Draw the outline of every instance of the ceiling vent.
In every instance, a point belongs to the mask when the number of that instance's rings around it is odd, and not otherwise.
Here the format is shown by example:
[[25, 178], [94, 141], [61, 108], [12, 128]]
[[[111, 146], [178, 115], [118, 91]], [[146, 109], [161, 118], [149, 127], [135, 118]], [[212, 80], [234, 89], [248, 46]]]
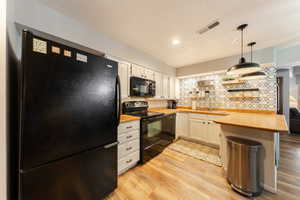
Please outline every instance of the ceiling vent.
[[219, 21], [215, 21], [205, 27], [197, 31], [197, 33], [201, 35], [202, 34], [203, 34], [208, 31], [218, 26], [220, 23]]

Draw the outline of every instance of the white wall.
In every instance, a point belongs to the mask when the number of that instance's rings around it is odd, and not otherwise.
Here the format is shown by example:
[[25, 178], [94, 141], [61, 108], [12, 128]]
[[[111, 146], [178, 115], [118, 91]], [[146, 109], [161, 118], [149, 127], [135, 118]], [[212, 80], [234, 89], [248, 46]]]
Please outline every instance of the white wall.
[[7, 198], [7, 186], [6, 179], [7, 171], [6, 173], [7, 165], [6, 156], [7, 152], [6, 145], [6, 0], [1, 0], [0, 3], [0, 199], [2, 200], [6, 200]]
[[[236, 56], [232, 56], [218, 59], [210, 61], [204, 62], [182, 67], [176, 69], [176, 72], [177, 76], [189, 76], [187, 75], [206, 73], [216, 71], [225, 70], [234, 65], [238, 63], [240, 56], [241, 55], [234, 55]], [[253, 61], [264, 64], [267, 63], [273, 63], [274, 61], [274, 48], [265, 48], [267, 49], [258, 50], [254, 52], [253, 53]], [[245, 56], [246, 60], [250, 61], [250, 56], [251, 55], [247, 54]]]
[[285, 66], [290, 67], [295, 65], [300, 64], [300, 45], [297, 45], [288, 47], [284, 48], [281, 48], [276, 50], [276, 62], [278, 66]]
[[85, 26], [77, 21], [66, 16], [50, 8], [35, 0], [15, 0], [15, 12], [16, 16], [15, 21], [21, 24], [29, 26], [33, 28], [62, 38], [88, 47], [127, 61], [142, 65], [152, 69], [166, 73], [171, 75], [175, 75], [175, 69], [156, 59], [142, 52], [127, 46], [120, 42], [109, 38], [98, 32], [94, 31], [92, 27]]

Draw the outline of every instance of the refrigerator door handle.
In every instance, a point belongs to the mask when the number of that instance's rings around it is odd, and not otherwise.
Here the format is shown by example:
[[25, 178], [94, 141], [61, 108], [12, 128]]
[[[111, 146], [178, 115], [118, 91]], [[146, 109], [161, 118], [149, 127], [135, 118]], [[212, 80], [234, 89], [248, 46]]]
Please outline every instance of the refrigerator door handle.
[[117, 91], [117, 99], [116, 97], [117, 105], [117, 127], [120, 123], [121, 111], [121, 85], [119, 75], [117, 75], [116, 85]]
[[104, 146], [105, 149], [107, 149], [115, 146], [119, 144], [119, 142], [115, 142]]

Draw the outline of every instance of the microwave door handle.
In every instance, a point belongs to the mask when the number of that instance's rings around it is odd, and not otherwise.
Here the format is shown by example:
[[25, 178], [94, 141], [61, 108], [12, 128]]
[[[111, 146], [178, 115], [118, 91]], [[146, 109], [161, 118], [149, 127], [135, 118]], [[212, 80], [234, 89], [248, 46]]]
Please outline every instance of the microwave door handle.
[[116, 111], [117, 115], [117, 127], [120, 123], [121, 113], [121, 85], [119, 75], [117, 75], [116, 82], [116, 103], [117, 107], [116, 105], [117, 113]]

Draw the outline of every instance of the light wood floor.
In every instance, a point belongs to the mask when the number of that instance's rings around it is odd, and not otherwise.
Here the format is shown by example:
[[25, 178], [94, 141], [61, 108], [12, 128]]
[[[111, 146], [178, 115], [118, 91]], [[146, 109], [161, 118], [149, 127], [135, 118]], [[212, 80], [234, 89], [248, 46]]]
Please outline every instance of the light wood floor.
[[[178, 200], [237, 200], [248, 199], [232, 191], [225, 178], [222, 169], [216, 166], [167, 149], [157, 157], [153, 159], [149, 162], [142, 166], [138, 166], [119, 177], [118, 188], [107, 198], [111, 200], [161, 200]], [[280, 167], [278, 171], [278, 194], [273, 194], [265, 191], [261, 196], [252, 199], [269, 200], [273, 199], [278, 200], [300, 200], [300, 136], [289, 136], [285, 135], [281, 137], [281, 160]]]

